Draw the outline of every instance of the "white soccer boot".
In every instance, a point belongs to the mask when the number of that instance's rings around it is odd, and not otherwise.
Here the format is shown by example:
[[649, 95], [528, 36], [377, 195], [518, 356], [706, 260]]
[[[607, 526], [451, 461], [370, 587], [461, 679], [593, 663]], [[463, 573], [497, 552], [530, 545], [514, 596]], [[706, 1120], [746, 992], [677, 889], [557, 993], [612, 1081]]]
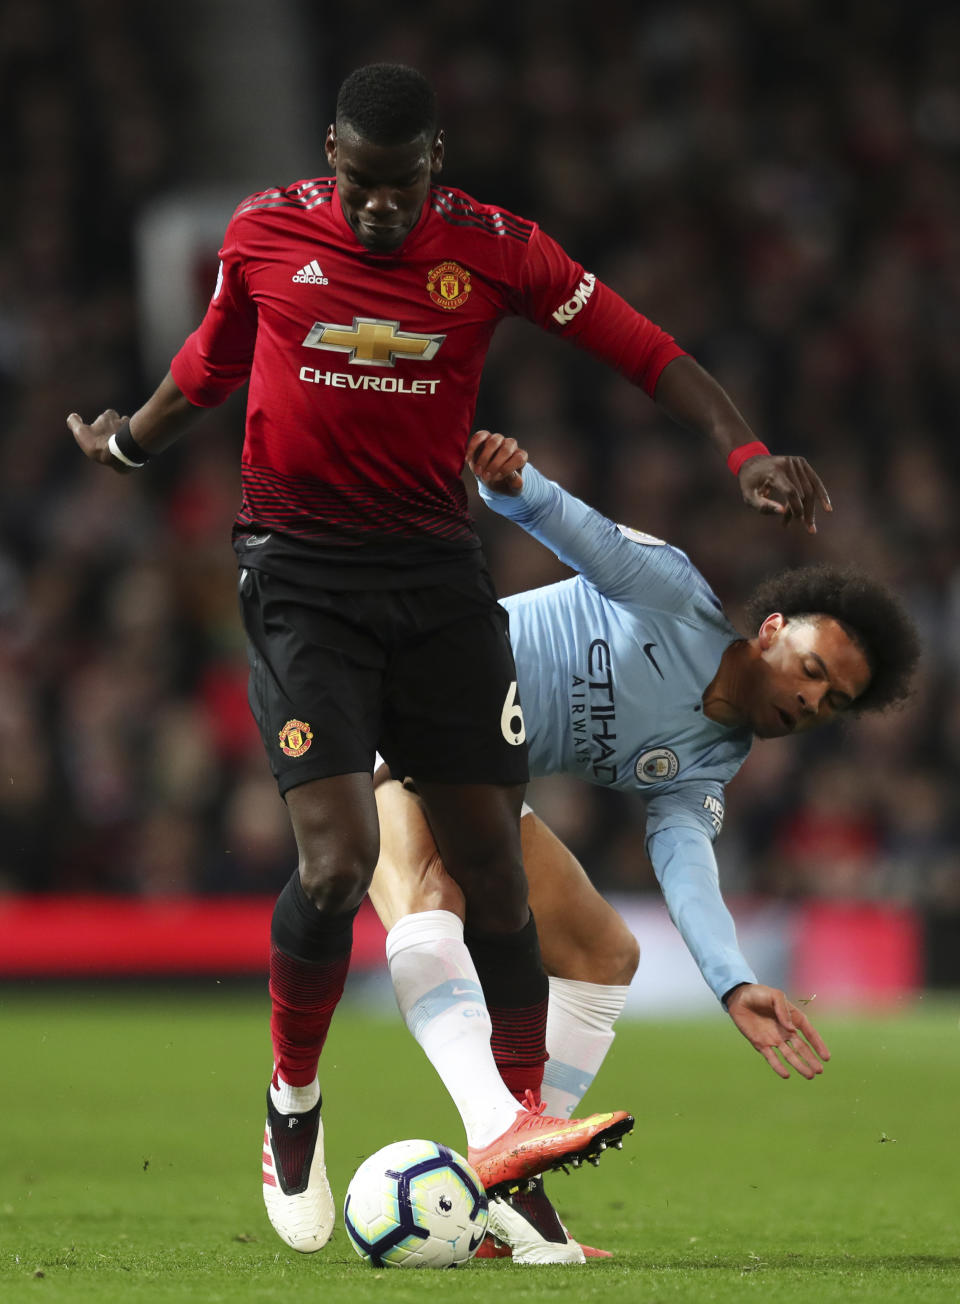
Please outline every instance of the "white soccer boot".
[[304, 1113], [282, 1114], [275, 1108], [268, 1088], [267, 1097], [267, 1117], [263, 1147], [263, 1198], [271, 1224], [284, 1242], [299, 1252], [312, 1253], [322, 1248], [330, 1238], [335, 1225], [335, 1205], [325, 1170], [320, 1102]]
[[477, 1257], [501, 1257], [495, 1247], [497, 1241], [509, 1247], [515, 1263], [529, 1265], [564, 1264], [584, 1264], [586, 1260], [583, 1248], [569, 1236], [544, 1192], [542, 1180], [530, 1182], [530, 1189], [516, 1193], [510, 1197], [491, 1200], [489, 1206], [488, 1236], [494, 1237], [494, 1247], [484, 1253], [482, 1247]]

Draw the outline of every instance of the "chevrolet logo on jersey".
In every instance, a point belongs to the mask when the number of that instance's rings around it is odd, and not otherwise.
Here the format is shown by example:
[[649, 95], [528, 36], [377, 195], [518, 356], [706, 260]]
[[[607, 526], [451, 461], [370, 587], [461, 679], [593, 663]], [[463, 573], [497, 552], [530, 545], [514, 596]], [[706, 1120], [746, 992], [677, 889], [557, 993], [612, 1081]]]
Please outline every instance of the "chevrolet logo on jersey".
[[427, 361], [434, 358], [445, 338], [445, 334], [423, 334], [399, 329], [400, 322], [356, 317], [351, 326], [316, 322], [303, 341], [303, 346], [347, 353], [350, 364], [394, 367], [398, 358]]

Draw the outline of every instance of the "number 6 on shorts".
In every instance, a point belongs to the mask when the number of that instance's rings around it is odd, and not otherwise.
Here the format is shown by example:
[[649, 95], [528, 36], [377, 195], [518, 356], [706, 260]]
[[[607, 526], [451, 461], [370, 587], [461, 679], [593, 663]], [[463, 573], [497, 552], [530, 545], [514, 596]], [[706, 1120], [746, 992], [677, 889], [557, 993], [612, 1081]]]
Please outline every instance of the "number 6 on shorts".
[[510, 683], [501, 713], [501, 732], [506, 741], [511, 745], [518, 746], [525, 742], [526, 736], [524, 718], [517, 691], [517, 680]]

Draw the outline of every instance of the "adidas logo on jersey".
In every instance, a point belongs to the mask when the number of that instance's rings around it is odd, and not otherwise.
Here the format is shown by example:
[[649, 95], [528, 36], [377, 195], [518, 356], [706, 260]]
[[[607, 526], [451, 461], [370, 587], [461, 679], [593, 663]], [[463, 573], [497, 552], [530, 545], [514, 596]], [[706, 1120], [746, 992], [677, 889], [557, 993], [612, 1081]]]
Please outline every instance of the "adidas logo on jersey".
[[328, 285], [328, 278], [323, 275], [322, 269], [317, 260], [313, 259], [310, 263], [301, 268], [291, 279], [293, 283], [315, 284]]

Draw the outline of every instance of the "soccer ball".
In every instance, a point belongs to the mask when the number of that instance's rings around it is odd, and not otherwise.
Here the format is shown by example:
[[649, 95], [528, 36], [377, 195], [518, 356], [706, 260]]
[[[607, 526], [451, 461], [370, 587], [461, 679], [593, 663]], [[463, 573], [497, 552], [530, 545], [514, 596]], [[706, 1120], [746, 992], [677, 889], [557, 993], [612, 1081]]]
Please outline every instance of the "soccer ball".
[[375, 1266], [446, 1268], [467, 1261], [478, 1249], [488, 1225], [488, 1201], [479, 1177], [464, 1158], [446, 1146], [426, 1140], [406, 1140], [387, 1145], [364, 1161], [353, 1176], [347, 1191], [344, 1208], [344, 1222], [351, 1241], [360, 1256]]

